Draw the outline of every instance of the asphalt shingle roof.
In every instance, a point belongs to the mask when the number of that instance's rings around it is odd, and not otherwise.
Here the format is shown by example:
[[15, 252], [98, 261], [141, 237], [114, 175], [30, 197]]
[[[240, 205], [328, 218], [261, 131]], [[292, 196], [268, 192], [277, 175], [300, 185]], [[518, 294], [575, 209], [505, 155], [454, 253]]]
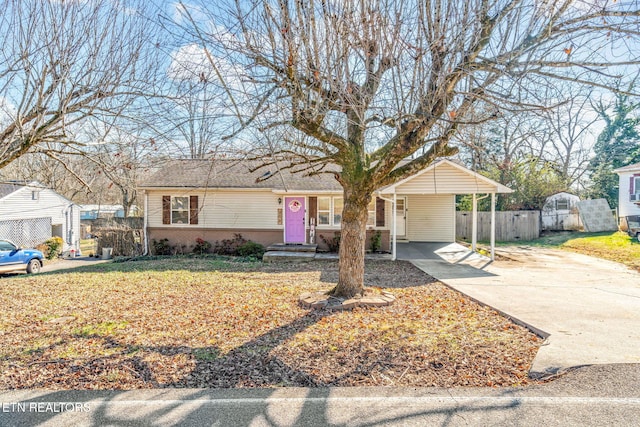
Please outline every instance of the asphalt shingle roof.
[[635, 163], [637, 164], [633, 164], [616, 169], [614, 172], [622, 172], [629, 171], [640, 170], [640, 163]]
[[20, 189], [24, 187], [26, 185], [21, 184], [11, 183], [0, 183], [0, 199], [5, 197]]
[[259, 166], [263, 163], [259, 161], [217, 160], [173, 160], [168, 162], [156, 173], [139, 183], [140, 188], [220, 188], [256, 189], [322, 191], [342, 191], [342, 188], [331, 173], [322, 173], [310, 176], [303, 166], [287, 169], [284, 162], [275, 165]]

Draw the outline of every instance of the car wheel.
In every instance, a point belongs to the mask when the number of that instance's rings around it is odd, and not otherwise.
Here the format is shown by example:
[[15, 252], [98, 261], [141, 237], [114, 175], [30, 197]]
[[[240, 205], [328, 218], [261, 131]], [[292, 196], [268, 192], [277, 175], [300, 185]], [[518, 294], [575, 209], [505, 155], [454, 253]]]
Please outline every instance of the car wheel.
[[35, 259], [31, 259], [33, 260], [30, 260], [27, 266], [27, 273], [34, 274], [40, 273], [42, 265], [39, 260]]

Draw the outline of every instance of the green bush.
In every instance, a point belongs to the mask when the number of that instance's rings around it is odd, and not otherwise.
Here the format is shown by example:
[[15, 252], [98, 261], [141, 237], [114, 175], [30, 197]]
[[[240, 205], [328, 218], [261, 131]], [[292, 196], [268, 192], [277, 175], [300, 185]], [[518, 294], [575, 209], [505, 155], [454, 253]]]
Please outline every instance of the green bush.
[[170, 255], [171, 253], [171, 247], [169, 244], [169, 240], [165, 238], [158, 241], [157, 242], [154, 238], [152, 241], [153, 251], [155, 255]]
[[46, 251], [45, 255], [48, 260], [51, 260], [58, 257], [61, 253], [63, 249], [63, 244], [64, 242], [62, 238], [57, 236], [49, 239], [45, 241], [44, 245], [46, 246]]
[[248, 241], [237, 248], [237, 254], [243, 257], [248, 257], [252, 256], [257, 258], [261, 258], [265, 252], [265, 247], [258, 243], [252, 241]]
[[248, 242], [248, 240], [244, 239], [240, 233], [235, 233], [233, 239], [225, 239], [221, 241], [216, 241], [212, 248], [212, 252], [216, 254], [223, 255], [231, 255], [233, 256], [238, 255], [238, 248], [242, 246]]
[[375, 253], [380, 249], [381, 245], [381, 240], [382, 234], [378, 229], [371, 237], [371, 241], [370, 242], [371, 246], [371, 250], [374, 254]]

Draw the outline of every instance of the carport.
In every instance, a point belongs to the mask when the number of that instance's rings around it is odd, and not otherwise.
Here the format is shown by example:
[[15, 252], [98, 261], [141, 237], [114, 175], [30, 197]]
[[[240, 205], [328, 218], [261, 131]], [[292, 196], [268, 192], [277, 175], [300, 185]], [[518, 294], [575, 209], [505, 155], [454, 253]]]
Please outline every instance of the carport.
[[494, 260], [495, 236], [495, 209], [496, 193], [512, 193], [511, 189], [450, 160], [441, 159], [422, 171], [406, 179], [378, 191], [377, 196], [391, 203], [392, 213], [391, 223], [392, 259], [398, 259], [398, 241], [409, 242], [423, 242], [454, 243], [456, 235], [455, 225], [456, 219], [456, 195], [472, 194], [472, 250], [475, 251], [477, 243], [477, 201], [486, 197], [491, 197], [491, 259]]

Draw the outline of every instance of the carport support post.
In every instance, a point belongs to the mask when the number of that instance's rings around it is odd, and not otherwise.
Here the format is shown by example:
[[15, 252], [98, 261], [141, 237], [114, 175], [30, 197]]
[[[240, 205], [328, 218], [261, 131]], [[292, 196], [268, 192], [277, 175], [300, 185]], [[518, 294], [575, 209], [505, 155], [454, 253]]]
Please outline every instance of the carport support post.
[[476, 251], [477, 241], [477, 197], [476, 193], [473, 193], [472, 198], [472, 251], [474, 252]]
[[491, 192], [491, 234], [490, 238], [491, 242], [490, 241], [491, 249], [491, 260], [494, 261], [495, 259], [495, 233], [496, 213], [495, 209], [496, 201], [496, 194]]
[[397, 248], [396, 223], [397, 225], [397, 210], [396, 208], [397, 196], [394, 190], [393, 199], [392, 213], [393, 211], [392, 220], [392, 260], [394, 261], [396, 260]]

